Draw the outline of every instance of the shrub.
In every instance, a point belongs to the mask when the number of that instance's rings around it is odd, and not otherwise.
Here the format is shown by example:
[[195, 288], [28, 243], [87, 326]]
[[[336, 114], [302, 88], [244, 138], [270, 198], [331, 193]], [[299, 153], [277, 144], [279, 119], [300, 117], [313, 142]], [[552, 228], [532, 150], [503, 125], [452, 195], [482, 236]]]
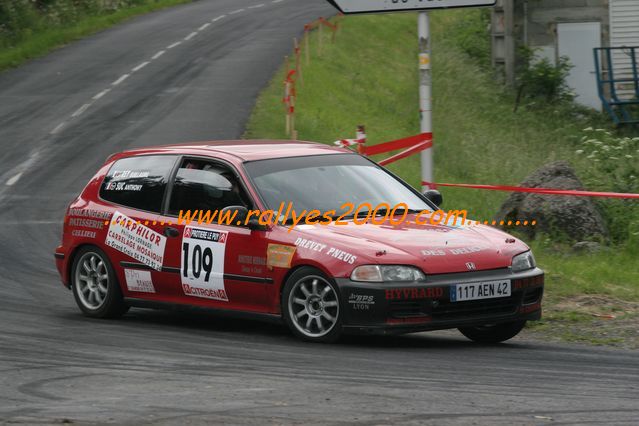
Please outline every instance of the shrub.
[[124, 8], [150, 3], [157, 0], [0, 0], [0, 47], [10, 47], [27, 38], [36, 32], [56, 27], [75, 23], [84, 17], [96, 15], [112, 13]]
[[[575, 152], [587, 160], [587, 176], [585, 180], [587, 187], [595, 189], [626, 193], [639, 193], [639, 137], [621, 137], [603, 129], [595, 129], [589, 128], [584, 130], [586, 134], [581, 141], [581, 147]], [[613, 240], [620, 242], [628, 240], [636, 240], [639, 235], [639, 200], [599, 199], [598, 203], [605, 215]]]
[[35, 6], [35, 2], [28, 0], [0, 0], [0, 45], [6, 45], [13, 41], [30, 34], [34, 25], [40, 25], [40, 17]]
[[460, 48], [467, 54], [478, 62], [481, 66], [486, 68], [490, 67], [491, 61], [490, 9], [484, 8], [460, 15], [460, 17], [455, 20], [448, 33], [454, 41], [456, 45]]
[[566, 83], [566, 79], [572, 67], [568, 58], [564, 56], [560, 57], [556, 65], [552, 64], [547, 58], [538, 58], [536, 54], [537, 50], [524, 46], [520, 48], [519, 54], [520, 60], [517, 75], [518, 84], [520, 89], [520, 95], [529, 98], [541, 98], [550, 103], [558, 103], [567, 101], [571, 101], [575, 98], [573, 93]]

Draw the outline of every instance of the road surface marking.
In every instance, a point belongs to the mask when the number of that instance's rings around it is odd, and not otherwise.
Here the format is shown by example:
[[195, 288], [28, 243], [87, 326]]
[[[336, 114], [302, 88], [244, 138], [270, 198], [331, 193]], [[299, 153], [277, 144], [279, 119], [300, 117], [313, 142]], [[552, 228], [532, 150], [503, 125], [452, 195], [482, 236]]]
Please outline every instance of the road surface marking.
[[66, 124], [66, 122], [63, 122], [59, 124], [49, 133], [52, 135], [57, 134]]
[[115, 81], [113, 82], [112, 83], [113, 86], [117, 86], [118, 85], [129, 77], [129, 74], [124, 74]]
[[83, 105], [70, 116], [72, 117], [76, 117], [80, 115], [86, 111], [91, 105], [92, 104], [85, 104]]
[[19, 172], [19, 173], [10, 178], [6, 183], [7, 186], [12, 186], [19, 180], [23, 173], [24, 172]]
[[[11, 186], [17, 182], [25, 171], [32, 169], [34, 164], [36, 164], [40, 156], [41, 156], [42, 146], [40, 146], [30, 152], [28, 159], [14, 167], [9, 171], [3, 174], [3, 177], [15, 173], [15, 175], [6, 182], [7, 186]], [[4, 191], [0, 190], [0, 199], [4, 199]]]
[[99, 93], [92, 97], [94, 98], [91, 99], [96, 100], [97, 100], [101, 98], [105, 95], [110, 91], [110, 89], [106, 89]]
[[143, 68], [150, 63], [147, 61], [140, 64], [132, 69], [132, 72], [136, 72]]
[[[165, 54], [167, 49], [171, 49], [180, 45], [183, 41], [178, 41], [167, 46], [165, 50], [158, 51], [155, 55], [152, 56], [151, 60], [155, 60]], [[70, 116], [73, 118], [81, 116], [93, 103], [85, 103]], [[197, 31], [191, 33], [184, 38], [185, 41], [189, 40], [196, 36], [198, 31], [202, 31], [209, 27], [211, 23], [206, 23], [199, 27]], [[20, 172], [7, 180], [6, 185], [11, 186], [15, 184], [21, 177], [24, 172]], [[92, 101], [97, 101], [109, 93], [111, 89], [105, 89], [92, 97]], [[62, 122], [55, 127], [49, 134], [53, 135], [57, 134], [66, 126], [67, 122]], [[129, 77], [131, 74], [124, 74], [110, 84], [113, 86], [117, 86]], [[151, 62], [145, 61], [132, 69], [132, 73], [136, 72], [140, 70]], [[212, 24], [228, 16], [226, 14], [215, 17], [211, 20]], [[247, 9], [243, 8], [228, 13], [228, 15], [234, 15], [245, 11]], [[265, 3], [249, 6], [248, 9], [254, 9], [264, 7]], [[32, 155], [24, 164], [34, 161], [37, 155]], [[272, 3], [279, 3], [284, 0], [273, 0]]]

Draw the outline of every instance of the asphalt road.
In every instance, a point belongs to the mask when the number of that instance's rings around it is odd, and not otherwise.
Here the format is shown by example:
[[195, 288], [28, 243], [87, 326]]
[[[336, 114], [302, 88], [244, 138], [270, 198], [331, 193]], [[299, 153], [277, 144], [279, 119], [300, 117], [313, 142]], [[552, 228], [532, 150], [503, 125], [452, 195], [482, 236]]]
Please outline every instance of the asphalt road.
[[298, 342], [281, 326], [202, 315], [136, 310], [117, 321], [90, 320], [80, 315], [69, 292], [60, 286], [51, 253], [59, 240], [63, 210], [109, 153], [135, 146], [240, 137], [256, 96], [272, 76], [305, 22], [333, 11], [320, 0], [205, 0], [149, 15], [77, 42], [0, 77], [0, 421], [8, 423], [210, 423], [393, 423], [446, 425], [451, 424], [637, 424], [639, 420], [639, 353], [566, 345], [550, 345], [523, 337], [499, 346], [478, 346], [451, 332], [384, 338], [354, 338], [335, 345], [314, 345]]

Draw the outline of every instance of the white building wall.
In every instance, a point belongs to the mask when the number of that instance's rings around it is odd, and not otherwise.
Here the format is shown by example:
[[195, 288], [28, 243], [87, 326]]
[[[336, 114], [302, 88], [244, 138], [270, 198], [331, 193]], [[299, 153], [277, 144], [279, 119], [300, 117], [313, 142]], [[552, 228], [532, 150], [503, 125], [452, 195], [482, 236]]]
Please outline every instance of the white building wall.
[[[639, 0], [610, 0], [610, 47], [620, 47], [629, 46], [639, 47]], [[615, 74], [615, 78], [632, 78], [631, 58], [625, 51], [614, 50], [612, 59], [614, 66]], [[623, 99], [628, 99], [634, 97], [634, 89], [632, 83], [621, 83], [616, 86], [618, 96]], [[635, 50], [639, 55], [639, 49]]]

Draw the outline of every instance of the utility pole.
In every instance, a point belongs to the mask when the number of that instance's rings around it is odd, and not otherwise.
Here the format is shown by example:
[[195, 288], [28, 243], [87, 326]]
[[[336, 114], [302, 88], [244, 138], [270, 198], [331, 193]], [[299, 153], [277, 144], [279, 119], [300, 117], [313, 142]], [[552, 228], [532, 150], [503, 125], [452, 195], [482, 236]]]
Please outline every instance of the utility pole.
[[[431, 50], [429, 17], [427, 12], [419, 12], [418, 18], [419, 58], [419, 96], [420, 118], [421, 133], [432, 133], [432, 82], [431, 65], [430, 48]], [[433, 148], [421, 151], [421, 180], [427, 182], [433, 182]], [[423, 185], [423, 190], [431, 189], [428, 185]]]
[[[418, 20], [419, 62], [419, 91], [420, 125], [422, 133], [432, 133], [432, 78], [431, 69], [429, 16], [426, 10], [443, 9], [453, 7], [471, 7], [494, 6], [498, 0], [327, 0], [331, 4], [339, 9], [343, 14], [372, 13], [384, 13], [404, 11], [419, 11]], [[421, 173], [422, 181], [432, 183], [434, 179], [433, 154], [434, 147], [421, 151]], [[433, 189], [428, 185], [422, 185], [422, 190]]]

